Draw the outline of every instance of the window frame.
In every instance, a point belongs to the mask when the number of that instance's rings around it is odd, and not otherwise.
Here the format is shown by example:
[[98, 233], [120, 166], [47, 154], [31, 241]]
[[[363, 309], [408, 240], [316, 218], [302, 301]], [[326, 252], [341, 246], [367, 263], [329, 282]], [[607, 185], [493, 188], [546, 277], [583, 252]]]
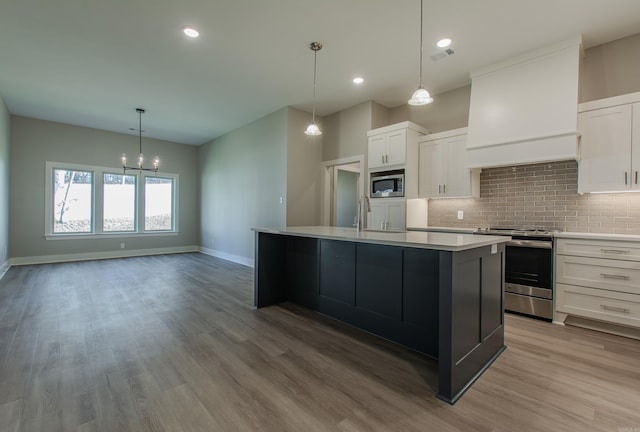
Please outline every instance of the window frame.
[[[87, 239], [168, 236], [179, 235], [179, 196], [178, 192], [179, 182], [179, 174], [160, 172], [156, 173], [143, 171], [128, 170], [126, 175], [131, 175], [136, 177], [135, 231], [103, 231], [104, 215], [104, 174], [115, 174], [122, 172], [122, 168], [107, 167], [49, 161], [45, 162], [45, 182], [44, 237], [49, 240]], [[54, 227], [53, 219], [54, 215], [53, 202], [54, 193], [53, 188], [53, 175], [55, 169], [86, 171], [92, 172], [92, 203], [91, 216], [92, 232], [72, 233], [57, 233], [53, 231]], [[172, 179], [172, 230], [145, 231], [145, 177], [157, 177]]]

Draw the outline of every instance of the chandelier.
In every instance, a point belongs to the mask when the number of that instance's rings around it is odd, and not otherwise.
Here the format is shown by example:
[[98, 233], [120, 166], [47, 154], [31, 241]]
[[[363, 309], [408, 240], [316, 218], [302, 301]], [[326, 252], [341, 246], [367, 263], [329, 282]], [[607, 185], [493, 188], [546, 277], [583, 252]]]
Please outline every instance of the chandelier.
[[140, 108], [136, 108], [136, 112], [138, 112], [139, 116], [139, 155], [137, 161], [137, 166], [127, 166], [127, 157], [125, 153], [122, 154], [121, 159], [123, 171], [126, 175], [127, 170], [132, 170], [157, 172], [159, 168], [159, 157], [155, 156], [153, 160], [153, 167], [149, 168], [145, 168], [143, 165], [144, 161], [144, 157], [142, 151], [142, 137], [141, 116], [145, 113], [145, 109]]

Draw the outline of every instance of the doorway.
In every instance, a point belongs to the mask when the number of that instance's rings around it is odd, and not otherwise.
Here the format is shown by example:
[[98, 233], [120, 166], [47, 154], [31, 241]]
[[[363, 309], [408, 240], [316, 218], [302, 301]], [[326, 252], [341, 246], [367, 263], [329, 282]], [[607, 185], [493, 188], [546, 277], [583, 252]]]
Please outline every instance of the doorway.
[[363, 183], [361, 170], [363, 165], [363, 156], [357, 156], [355, 157], [332, 161], [324, 162], [323, 167], [324, 186], [323, 191], [323, 210], [322, 225], [342, 227], [354, 227], [357, 215], [357, 208], [359, 204], [359, 200], [363, 193]]

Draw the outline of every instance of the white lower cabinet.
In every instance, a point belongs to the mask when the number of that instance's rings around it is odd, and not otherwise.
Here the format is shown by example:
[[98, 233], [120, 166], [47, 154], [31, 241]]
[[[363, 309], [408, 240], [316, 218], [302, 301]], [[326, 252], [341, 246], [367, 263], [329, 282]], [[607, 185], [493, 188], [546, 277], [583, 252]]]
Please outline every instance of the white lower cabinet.
[[636, 242], [610, 240], [566, 239], [559, 238], [557, 242], [556, 265], [556, 290], [555, 307], [557, 311], [567, 315], [596, 320], [608, 323], [640, 328], [640, 257], [638, 253], [639, 248]]
[[404, 199], [396, 200], [385, 198], [374, 198], [369, 201], [371, 202], [367, 220], [367, 228], [371, 230], [396, 230], [401, 231], [406, 229], [406, 202]]

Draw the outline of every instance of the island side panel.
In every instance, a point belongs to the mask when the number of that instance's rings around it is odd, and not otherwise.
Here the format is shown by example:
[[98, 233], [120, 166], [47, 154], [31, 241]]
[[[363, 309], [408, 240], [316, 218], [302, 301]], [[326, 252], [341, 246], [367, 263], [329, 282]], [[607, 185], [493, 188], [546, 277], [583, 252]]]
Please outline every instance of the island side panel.
[[287, 300], [293, 302], [310, 309], [317, 310], [318, 306], [319, 284], [319, 259], [320, 240], [315, 238], [287, 236], [286, 249], [286, 271], [287, 293]]
[[255, 232], [255, 239], [254, 285], [254, 306], [258, 308], [264, 307], [283, 302], [287, 300], [287, 288], [286, 255], [287, 236], [260, 232]]
[[503, 273], [504, 259], [504, 245], [490, 246], [460, 252], [441, 252], [440, 269], [439, 389], [437, 397], [449, 403], [454, 403], [495, 359], [504, 349]]

